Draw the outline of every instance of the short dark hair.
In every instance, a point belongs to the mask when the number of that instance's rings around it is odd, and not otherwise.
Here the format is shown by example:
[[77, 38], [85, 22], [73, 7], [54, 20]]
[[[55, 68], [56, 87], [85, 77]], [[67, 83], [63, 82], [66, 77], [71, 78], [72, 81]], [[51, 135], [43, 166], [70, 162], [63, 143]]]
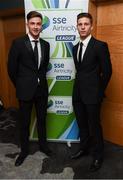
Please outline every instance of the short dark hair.
[[30, 11], [27, 15], [27, 20], [28, 22], [31, 18], [35, 17], [38, 17], [42, 20], [43, 19], [42, 14], [36, 11]]
[[85, 17], [90, 19], [91, 25], [93, 22], [93, 18], [91, 14], [89, 13], [84, 12], [77, 15], [77, 21], [81, 18]]

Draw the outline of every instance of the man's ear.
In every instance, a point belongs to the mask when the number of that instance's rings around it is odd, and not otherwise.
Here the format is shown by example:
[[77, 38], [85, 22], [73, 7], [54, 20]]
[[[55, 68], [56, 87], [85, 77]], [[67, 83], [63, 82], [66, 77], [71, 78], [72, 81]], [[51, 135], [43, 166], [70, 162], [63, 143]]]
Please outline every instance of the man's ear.
[[93, 30], [93, 26], [91, 26], [91, 30]]

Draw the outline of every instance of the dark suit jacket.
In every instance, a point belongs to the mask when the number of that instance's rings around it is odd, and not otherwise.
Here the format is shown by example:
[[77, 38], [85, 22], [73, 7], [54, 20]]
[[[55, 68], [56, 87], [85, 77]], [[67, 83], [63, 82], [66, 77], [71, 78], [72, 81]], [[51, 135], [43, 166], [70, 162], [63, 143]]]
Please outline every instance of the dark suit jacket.
[[80, 96], [84, 103], [87, 104], [92, 104], [99, 103], [102, 99], [104, 95], [104, 91], [110, 79], [112, 73], [112, 69], [111, 65], [110, 56], [108, 48], [107, 43], [97, 40], [93, 37], [91, 37], [84, 55], [81, 65], [80, 66], [77, 60], [77, 51], [79, 43], [73, 47], [73, 56], [76, 69], [76, 77], [73, 92], [73, 100], [75, 100], [77, 92], [79, 89]]
[[38, 78], [40, 79], [40, 83], [43, 90], [42, 92], [44, 96], [46, 95], [47, 97], [48, 93], [48, 88], [46, 78], [46, 74], [47, 68], [49, 61], [49, 50], [50, 48], [49, 43], [44, 40], [40, 38], [41, 50], [41, 57], [42, 55], [41, 62], [39, 70], [35, 62], [33, 50], [28, 35], [25, 35], [25, 36], [14, 40], [12, 44], [11, 48], [9, 52], [8, 59], [8, 73], [12, 81], [16, 88], [16, 94], [18, 99], [21, 100], [29, 100], [33, 97], [35, 92], [38, 85]]

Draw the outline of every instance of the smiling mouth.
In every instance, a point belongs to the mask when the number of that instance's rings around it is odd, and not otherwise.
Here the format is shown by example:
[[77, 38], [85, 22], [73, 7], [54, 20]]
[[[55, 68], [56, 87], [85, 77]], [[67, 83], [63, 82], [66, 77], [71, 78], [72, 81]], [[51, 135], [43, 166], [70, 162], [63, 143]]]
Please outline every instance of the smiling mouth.
[[32, 31], [36, 33], [40, 31], [37, 30]]

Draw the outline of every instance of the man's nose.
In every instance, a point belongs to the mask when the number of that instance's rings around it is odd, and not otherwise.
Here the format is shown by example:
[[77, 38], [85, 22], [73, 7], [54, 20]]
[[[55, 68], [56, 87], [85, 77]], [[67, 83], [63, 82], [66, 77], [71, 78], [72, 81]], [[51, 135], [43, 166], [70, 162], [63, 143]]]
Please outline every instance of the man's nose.
[[37, 28], [37, 24], [36, 25], [35, 23], [34, 28]]
[[84, 29], [85, 27], [86, 26], [82, 25], [81, 28]]

